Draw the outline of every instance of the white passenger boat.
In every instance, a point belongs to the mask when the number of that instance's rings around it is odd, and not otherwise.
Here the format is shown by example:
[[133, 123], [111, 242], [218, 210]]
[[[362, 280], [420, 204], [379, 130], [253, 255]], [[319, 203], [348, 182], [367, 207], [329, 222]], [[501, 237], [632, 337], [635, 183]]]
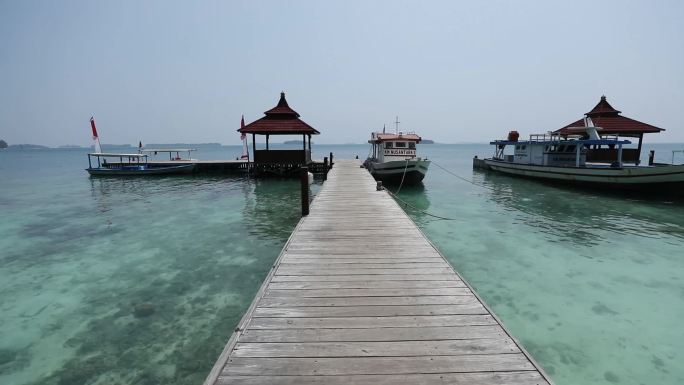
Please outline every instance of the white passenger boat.
[[[599, 187], [633, 188], [644, 189], [664, 189], [684, 186], [684, 165], [652, 163], [648, 165], [630, 164], [623, 163], [623, 146], [631, 144], [630, 140], [621, 140], [616, 137], [610, 138], [601, 138], [599, 134], [602, 128], [593, 126], [590, 118], [585, 118], [585, 133], [574, 135], [552, 133], [530, 136], [529, 140], [519, 141], [517, 132], [510, 132], [507, 140], [498, 140], [489, 143], [495, 146], [495, 155], [491, 158], [483, 160], [488, 169], [513, 175]], [[587, 154], [590, 148], [606, 148], [615, 154], [615, 158], [604, 162], [587, 162]], [[503, 154], [508, 145], [514, 148], [513, 154]]]
[[393, 134], [374, 132], [371, 138], [368, 142], [372, 145], [372, 155], [364, 162], [364, 166], [368, 169], [375, 179], [387, 183], [417, 184], [423, 180], [428, 170], [430, 164], [429, 160], [422, 158], [416, 156], [416, 145], [421, 142], [421, 137], [412, 132], [408, 133], [397, 132]]
[[185, 174], [194, 172], [196, 165], [193, 163], [170, 165], [171, 166], [150, 164], [147, 159], [149, 157], [145, 154], [133, 153], [89, 153], [88, 158], [89, 166], [86, 170], [90, 175], [99, 176], [128, 176], [151, 175]]

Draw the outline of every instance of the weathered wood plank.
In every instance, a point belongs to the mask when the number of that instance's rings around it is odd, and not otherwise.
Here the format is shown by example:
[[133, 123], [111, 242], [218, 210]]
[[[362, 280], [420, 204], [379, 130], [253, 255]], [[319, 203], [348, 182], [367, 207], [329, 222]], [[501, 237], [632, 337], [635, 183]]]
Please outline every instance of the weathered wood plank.
[[469, 304], [476, 305], [480, 303], [471, 296], [463, 295], [459, 296], [428, 296], [406, 297], [401, 296], [389, 297], [342, 297], [338, 298], [334, 297], [272, 297], [264, 298], [260, 301], [259, 306], [264, 307], [295, 307], [318, 306], [330, 306], [334, 307], [349, 306], [410, 305], [464, 305]]
[[354, 316], [346, 317], [304, 318], [278, 318], [256, 317], [252, 318], [248, 326], [249, 329], [309, 329], [313, 328], [324, 329], [358, 328], [415, 327], [456, 326], [470, 326], [497, 325], [493, 317], [487, 314], [466, 315], [440, 315], [418, 316], [368, 317], [358, 317]]
[[251, 358], [231, 357], [222, 374], [227, 375], [334, 375], [371, 374], [381, 375], [394, 374], [440, 373], [513, 371], [534, 370], [534, 368], [523, 354], [514, 354], [474, 355], [459, 356], [457, 360], [452, 356], [406, 357], [365, 357], [343, 358]]
[[438, 261], [418, 263], [389, 263], [391, 262], [379, 263], [359, 262], [352, 264], [328, 263], [314, 263], [310, 262], [296, 263], [286, 259], [280, 264], [281, 268], [301, 268], [326, 270], [331, 269], [346, 269], [350, 268], [361, 269], [407, 269], [414, 270], [424, 268], [449, 268], [447, 264], [443, 261]]
[[288, 254], [283, 260], [282, 263], [293, 264], [360, 264], [385, 264], [389, 265], [398, 264], [412, 264], [435, 263], [445, 263], [441, 260], [432, 257], [396, 257], [388, 256], [385, 258], [376, 257], [362, 258], [357, 258], [347, 257], [341, 258], [337, 256], [331, 258], [313, 257], [303, 257], [293, 256]]
[[523, 371], [521, 372], [490, 372], [468, 373], [412, 374], [365, 375], [309, 376], [220, 376], [217, 382], [218, 385], [261, 385], [265, 384], [276, 385], [398, 385], [427, 385], [440, 384], [463, 385], [538, 385], [546, 383], [545, 379], [536, 371]]
[[301, 298], [308, 297], [312, 298], [329, 297], [407, 297], [430, 296], [472, 296], [470, 289], [461, 287], [462, 288], [441, 288], [415, 289], [411, 288], [393, 289], [379, 289], [373, 288], [351, 289], [298, 289], [280, 290], [268, 289], [265, 294], [265, 298], [276, 297], [288, 297]]
[[[276, 275], [314, 275], [318, 276], [323, 275], [380, 275], [406, 274], [407, 273], [406, 269], [381, 268], [375, 269], [354, 268], [348, 267], [347, 268], [321, 269], [301, 267], [290, 267], [282, 266], [276, 271]], [[445, 268], [421, 268], [410, 271], [414, 272], [417, 275], [430, 275], [447, 274], [451, 273], [450, 268], [443, 267]]]
[[466, 287], [465, 283], [459, 280], [429, 281], [399, 281], [382, 280], [378, 281], [324, 281], [302, 282], [272, 282], [269, 286], [270, 289], [278, 289], [282, 290], [293, 289], [358, 289], [365, 288], [388, 289], [411, 288], [416, 289], [421, 288], [425, 289], [434, 288]]
[[446, 315], [469, 314], [487, 314], [486, 309], [479, 303], [478, 304], [454, 305], [424, 305], [402, 306], [388, 306], [384, 305], [372, 306], [321, 307], [283, 307], [279, 308], [265, 307], [258, 307], [254, 310], [253, 317], [313, 317], [317, 318], [330, 317], [344, 317], [348, 316], [369, 317], [401, 316], [424, 315]]
[[366, 260], [375, 259], [379, 260], [379, 263], [385, 263], [386, 260], [404, 260], [427, 261], [442, 260], [431, 253], [419, 254], [408, 252], [407, 251], [394, 253], [380, 252], [376, 252], [373, 254], [349, 254], [341, 253], [333, 254], [326, 252], [303, 254], [298, 253], [293, 251], [286, 254], [284, 258], [301, 259], [315, 259], [320, 261], [320, 263], [331, 263], [331, 261], [344, 261], [357, 259], [360, 260]]
[[[284, 343], [323, 342], [348, 342], [355, 341], [359, 342], [404, 341], [468, 340], [479, 339], [507, 339], [508, 337], [502, 330], [494, 325], [485, 326], [469, 326], [427, 327], [413, 328], [407, 327], [393, 328], [389, 327], [381, 328], [356, 328], [334, 329], [327, 328], [317, 329], [248, 329], [241, 335], [240, 342]], [[514, 351], [507, 351], [503, 353], [509, 353]]]
[[445, 274], [424, 275], [418, 274], [404, 274], [382, 275], [358, 274], [360, 275], [323, 275], [315, 276], [311, 275], [307, 276], [297, 275], [275, 275], [270, 282], [318, 282], [322, 281], [327, 282], [371, 281], [431, 281], [436, 280], [440, 281], [452, 279], [456, 279], [461, 280], [452, 272]]
[[450, 356], [469, 354], [495, 354], [516, 353], [520, 351], [510, 338], [504, 338], [498, 339], [486, 337], [480, 338], [454, 340], [396, 341], [376, 342], [364, 340], [360, 342], [339, 342], [255, 343], [239, 342], [235, 348], [233, 357], [371, 357], [433, 356], [431, 355]]

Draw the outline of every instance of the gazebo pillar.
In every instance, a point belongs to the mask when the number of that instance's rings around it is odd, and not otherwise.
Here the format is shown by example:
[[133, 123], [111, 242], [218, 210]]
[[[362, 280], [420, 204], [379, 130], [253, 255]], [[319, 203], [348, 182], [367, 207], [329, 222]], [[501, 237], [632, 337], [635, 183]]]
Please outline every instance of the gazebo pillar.
[[270, 135], [268, 134], [266, 134], [266, 150], [269, 150], [269, 139]]
[[640, 162], [640, 158], [642, 147], [643, 133], [640, 133], [639, 135], [638, 150], [637, 148], [636, 164], [638, 165]]

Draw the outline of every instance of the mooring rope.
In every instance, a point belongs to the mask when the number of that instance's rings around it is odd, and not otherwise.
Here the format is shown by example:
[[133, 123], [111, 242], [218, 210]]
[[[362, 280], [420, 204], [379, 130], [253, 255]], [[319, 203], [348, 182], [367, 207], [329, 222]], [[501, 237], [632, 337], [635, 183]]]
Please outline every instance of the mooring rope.
[[407, 171], [407, 168], [409, 163], [409, 159], [406, 159], [406, 162], [405, 167], [403, 172], [401, 181], [399, 186], [395, 194], [398, 194], [401, 189], [403, 185], [405, 176]]
[[496, 190], [488, 186], [483, 185], [461, 176], [443, 167], [437, 163], [433, 161], [432, 160], [432, 164], [433, 164], [447, 173], [455, 177], [464, 181], [472, 184], [479, 187], [487, 189], [492, 191], [496, 191]]
[[[399, 187], [396, 192], [393, 193], [387, 189], [385, 189], [391, 196], [406, 206], [411, 208], [423, 214], [436, 218], [444, 220], [457, 220], [454, 218], [450, 218], [437, 215], [430, 213], [415, 206], [398, 197], [397, 193], [398, 194], [402, 188], [407, 170], [408, 164], [408, 159], [403, 174]], [[461, 176], [451, 171], [437, 163], [433, 161], [431, 163], [441, 169], [445, 172], [461, 180], [482, 188], [487, 189], [492, 191], [496, 191], [494, 188], [475, 182], [467, 178]]]
[[445, 220], [456, 220], [455, 218], [451, 218], [439, 216], [428, 212], [417, 207], [412, 205], [409, 203], [403, 200], [393, 193], [387, 189], [385, 189], [393, 198], [401, 202], [406, 206], [410, 207], [417, 211], [421, 212], [423, 214], [440, 219]]

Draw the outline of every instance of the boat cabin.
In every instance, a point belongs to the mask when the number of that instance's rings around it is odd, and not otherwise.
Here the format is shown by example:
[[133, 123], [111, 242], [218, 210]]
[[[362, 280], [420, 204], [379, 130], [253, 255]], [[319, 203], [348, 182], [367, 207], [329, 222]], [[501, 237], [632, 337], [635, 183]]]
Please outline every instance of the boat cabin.
[[379, 133], [372, 133], [372, 136], [368, 143], [372, 144], [372, 158], [379, 162], [387, 162], [391, 161], [412, 159], [416, 158], [416, 144], [421, 143], [421, 137], [413, 133], [400, 133], [395, 134]]
[[[510, 140], [501, 140], [490, 142], [497, 149], [493, 158], [511, 163], [561, 167], [585, 167], [587, 163], [587, 153], [592, 146], [604, 146], [615, 150], [616, 156], [608, 162], [613, 167], [622, 167], [623, 161], [623, 146], [632, 143], [627, 140], [621, 140], [617, 138], [605, 139], [598, 138], [594, 139], [581, 139], [577, 137], [564, 137], [557, 133], [531, 135], [527, 141]], [[513, 146], [513, 155], [503, 153], [508, 146]], [[593, 133], [588, 135], [595, 136]]]

